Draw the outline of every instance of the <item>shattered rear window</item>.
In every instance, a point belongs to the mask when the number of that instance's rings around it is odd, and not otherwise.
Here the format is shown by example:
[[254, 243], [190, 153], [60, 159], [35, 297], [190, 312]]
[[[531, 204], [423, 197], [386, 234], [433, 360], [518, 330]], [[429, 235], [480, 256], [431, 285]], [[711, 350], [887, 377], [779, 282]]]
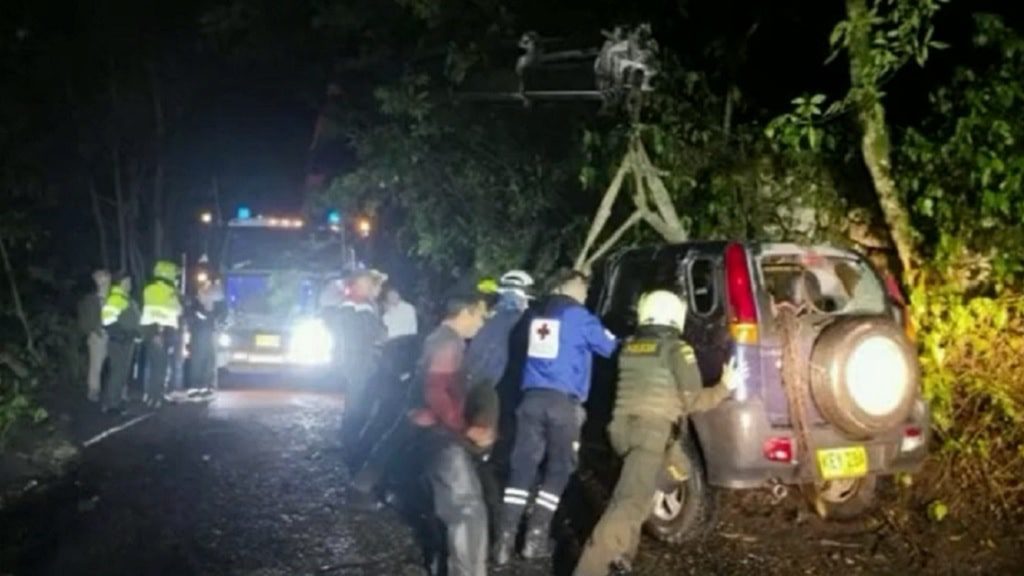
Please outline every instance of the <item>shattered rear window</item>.
[[758, 260], [763, 284], [774, 302], [778, 304], [786, 302], [800, 306], [805, 304], [822, 313], [841, 315], [868, 315], [883, 314], [886, 310], [885, 291], [880, 281], [868, 264], [855, 258], [811, 253], [795, 254], [765, 255]]

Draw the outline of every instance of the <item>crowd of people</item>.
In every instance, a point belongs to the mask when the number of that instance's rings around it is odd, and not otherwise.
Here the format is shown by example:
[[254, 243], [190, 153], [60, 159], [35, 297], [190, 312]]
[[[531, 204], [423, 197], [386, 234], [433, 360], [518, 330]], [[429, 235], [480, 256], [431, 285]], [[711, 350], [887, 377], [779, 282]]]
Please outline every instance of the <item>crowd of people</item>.
[[[88, 351], [87, 394], [88, 401], [99, 403], [104, 413], [120, 414], [125, 412], [129, 399], [129, 384], [135, 374], [141, 374], [142, 402], [146, 407], [155, 408], [166, 402], [176, 402], [209, 396], [216, 387], [215, 322], [217, 303], [223, 300], [223, 292], [218, 282], [203, 282], [198, 286], [195, 300], [184, 306], [177, 285], [179, 270], [174, 262], [160, 261], [155, 264], [150, 280], [143, 289], [141, 306], [132, 299], [132, 276], [123, 272], [95, 271], [92, 276], [94, 288], [79, 300], [77, 313], [79, 327], [86, 341]], [[183, 322], [188, 322], [192, 354], [187, 377], [191, 389], [185, 390], [181, 384], [186, 378], [175, 378], [173, 360]]]
[[[584, 547], [574, 574], [581, 576], [628, 574], [659, 478], [666, 468], [685, 479], [686, 465], [678, 446], [678, 432], [688, 413], [710, 409], [729, 396], [742, 376], [727, 365], [717, 386], [704, 388], [693, 349], [681, 339], [688, 306], [675, 293], [661, 291], [645, 295], [638, 304], [639, 333], [624, 340], [617, 339], [585, 305], [590, 279], [579, 271], [565, 270], [553, 276], [547, 293], [536, 298], [533, 277], [515, 269], [496, 280], [462, 281], [444, 295], [442, 320], [425, 338], [419, 339], [409, 318], [414, 316], [395, 291], [387, 295], [387, 311], [377, 320], [368, 306], [360, 323], [354, 320], [361, 299], [371, 298], [382, 289], [369, 272], [356, 277], [346, 303], [352, 319], [334, 323], [343, 342], [354, 341], [355, 362], [339, 359], [338, 373], [349, 376], [343, 437], [349, 466], [354, 470], [349, 495], [352, 505], [371, 510], [386, 505], [390, 476], [419, 477], [428, 485], [435, 523], [429, 523], [424, 534], [430, 573], [452, 576], [483, 576], [490, 566], [506, 566], [517, 553], [529, 561], [553, 555], [552, 521], [577, 465], [593, 356], [611, 358], [620, 348], [618, 393], [609, 435], [625, 466], [609, 507]], [[499, 394], [498, 386], [512, 378], [517, 394], [510, 399]], [[503, 422], [502, 414], [512, 414], [513, 423]], [[363, 364], [370, 357], [378, 370]]]
[[[345, 406], [340, 436], [345, 460], [352, 473], [349, 495], [351, 505], [372, 510], [385, 505], [394, 476], [416, 477], [429, 489], [433, 517], [424, 533], [430, 573], [452, 576], [483, 576], [490, 565], [505, 566], [517, 553], [529, 561], [553, 555], [552, 521], [577, 466], [594, 354], [609, 359], [618, 353], [619, 379], [613, 417], [607, 430], [613, 449], [625, 460], [620, 479], [607, 510], [584, 547], [574, 574], [578, 576], [628, 575], [653, 495], [665, 470], [685, 480], [687, 464], [679, 449], [678, 436], [689, 413], [712, 408], [730, 395], [741, 375], [727, 365], [717, 386], [703, 387], [693, 349], [681, 339], [688, 305], [672, 292], [656, 291], [639, 299], [637, 334], [620, 341], [585, 305], [590, 279], [581, 272], [566, 269], [552, 276], [545, 294], [538, 295], [533, 277], [515, 269], [496, 279], [464, 280], [445, 293], [440, 323], [422, 338], [417, 311], [379, 271], [360, 268], [321, 297], [318, 313], [336, 343], [328, 376], [342, 384]], [[209, 394], [216, 386], [216, 328], [223, 292], [218, 282], [203, 282], [185, 307], [175, 283], [179, 271], [172, 262], [160, 261], [144, 291], [141, 308], [133, 302], [130, 275], [95, 272], [96, 289], [79, 302], [79, 322], [90, 353], [86, 395], [106, 412], [122, 412], [138, 348], [144, 350], [143, 402], [148, 406]], [[171, 356], [185, 318], [190, 336], [189, 392], [178, 390], [170, 376]], [[498, 394], [511, 383], [514, 395]]]

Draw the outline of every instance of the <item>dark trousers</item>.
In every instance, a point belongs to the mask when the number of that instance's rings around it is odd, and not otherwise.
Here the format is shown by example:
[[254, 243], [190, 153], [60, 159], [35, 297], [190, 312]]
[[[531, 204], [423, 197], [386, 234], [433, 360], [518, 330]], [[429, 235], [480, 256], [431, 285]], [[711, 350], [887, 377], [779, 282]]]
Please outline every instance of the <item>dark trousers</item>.
[[130, 376], [135, 343], [129, 339], [123, 342], [111, 340], [108, 345], [108, 363], [103, 386], [103, 408], [108, 409], [118, 408], [123, 403], [123, 396]]
[[197, 389], [211, 389], [215, 387], [216, 373], [216, 351], [212, 337], [193, 337], [188, 375], [189, 387]]
[[434, 512], [444, 525], [446, 545], [446, 560], [442, 565], [447, 567], [447, 576], [487, 576], [488, 526], [487, 511], [481, 484], [479, 480], [476, 460], [463, 445], [436, 432], [428, 432], [433, 436], [428, 474], [433, 494]]
[[170, 356], [170, 344], [167, 330], [157, 327], [150, 327], [146, 339], [146, 382], [145, 393], [149, 400], [158, 400], [163, 398], [168, 377], [168, 371]]
[[396, 421], [394, 427], [388, 431], [372, 449], [365, 463], [355, 476], [352, 483], [354, 488], [365, 493], [370, 493], [379, 485], [382, 479], [399, 466], [410, 464], [416, 459], [416, 453], [421, 449], [417, 440], [423, 429], [417, 428], [405, 420], [404, 416]]
[[348, 453], [350, 465], [355, 465], [357, 459], [364, 428], [370, 419], [373, 406], [370, 386], [370, 377], [360, 374], [348, 375], [344, 396], [344, 413], [342, 423], [342, 442]]
[[516, 412], [516, 436], [510, 462], [510, 477], [503, 496], [502, 531], [515, 532], [529, 500], [541, 463], [546, 456], [547, 462], [534, 503], [534, 509], [529, 522], [529, 530], [548, 530], [562, 494], [577, 465], [577, 449], [585, 413], [579, 402], [565, 394], [554, 390], [527, 390]]

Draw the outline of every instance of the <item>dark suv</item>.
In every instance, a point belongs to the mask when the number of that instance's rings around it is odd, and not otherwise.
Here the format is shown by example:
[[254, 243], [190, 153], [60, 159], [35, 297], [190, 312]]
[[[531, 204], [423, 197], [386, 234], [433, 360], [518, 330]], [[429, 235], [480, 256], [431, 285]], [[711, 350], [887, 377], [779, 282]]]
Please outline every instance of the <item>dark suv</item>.
[[[637, 298], [644, 292], [664, 288], [679, 293], [690, 306], [684, 336], [694, 346], [705, 385], [713, 385], [720, 377], [723, 364], [734, 354], [749, 374], [729, 400], [710, 412], [692, 415], [690, 428], [679, 436], [691, 467], [684, 484], [666, 484], [656, 498], [646, 529], [663, 540], [680, 541], [701, 532], [710, 513], [713, 487], [739, 489], [772, 487], [780, 497], [789, 485], [800, 485], [823, 517], [841, 518], [859, 515], [873, 503], [877, 477], [918, 470], [927, 453], [930, 414], [920, 394], [918, 365], [915, 350], [899, 321], [903, 315], [876, 271], [858, 254], [837, 248], [755, 243], [698, 242], [628, 249], [609, 257], [595, 271], [592, 305], [608, 327], [622, 338], [635, 332]], [[608, 410], [616, 376], [614, 361], [596, 364], [594, 386], [597, 421], [602, 421], [601, 408]]]

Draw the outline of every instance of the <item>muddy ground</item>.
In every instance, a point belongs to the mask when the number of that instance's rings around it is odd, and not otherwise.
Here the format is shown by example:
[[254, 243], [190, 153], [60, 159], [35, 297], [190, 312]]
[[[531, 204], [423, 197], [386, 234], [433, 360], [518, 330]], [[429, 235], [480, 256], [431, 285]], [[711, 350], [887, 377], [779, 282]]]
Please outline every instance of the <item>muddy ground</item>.
[[[421, 549], [406, 515], [391, 507], [371, 514], [350, 508], [345, 488], [349, 473], [340, 459], [338, 431], [343, 407], [339, 397], [295, 390], [224, 390], [211, 405], [172, 406], [83, 450], [76, 471], [50, 487], [36, 489], [0, 512], [0, 575], [174, 575], [276, 576], [307, 575], [423, 575]], [[1024, 531], [1016, 524], [987, 521], [983, 512], [970, 519], [952, 517], [939, 524], [926, 520], [920, 499], [893, 491], [878, 514], [859, 522], [827, 524], [810, 515], [796, 494], [775, 505], [765, 493], [725, 494], [715, 532], [700, 544], [671, 548], [646, 539], [636, 568], [639, 575], [717, 574], [726, 575], [941, 574], [1024, 574]], [[563, 573], [570, 562], [561, 558], [556, 563], [517, 563], [492, 574], [531, 576]], [[600, 510], [579, 510], [578, 517], [593, 518]], [[560, 556], [572, 556], [571, 541]]]

